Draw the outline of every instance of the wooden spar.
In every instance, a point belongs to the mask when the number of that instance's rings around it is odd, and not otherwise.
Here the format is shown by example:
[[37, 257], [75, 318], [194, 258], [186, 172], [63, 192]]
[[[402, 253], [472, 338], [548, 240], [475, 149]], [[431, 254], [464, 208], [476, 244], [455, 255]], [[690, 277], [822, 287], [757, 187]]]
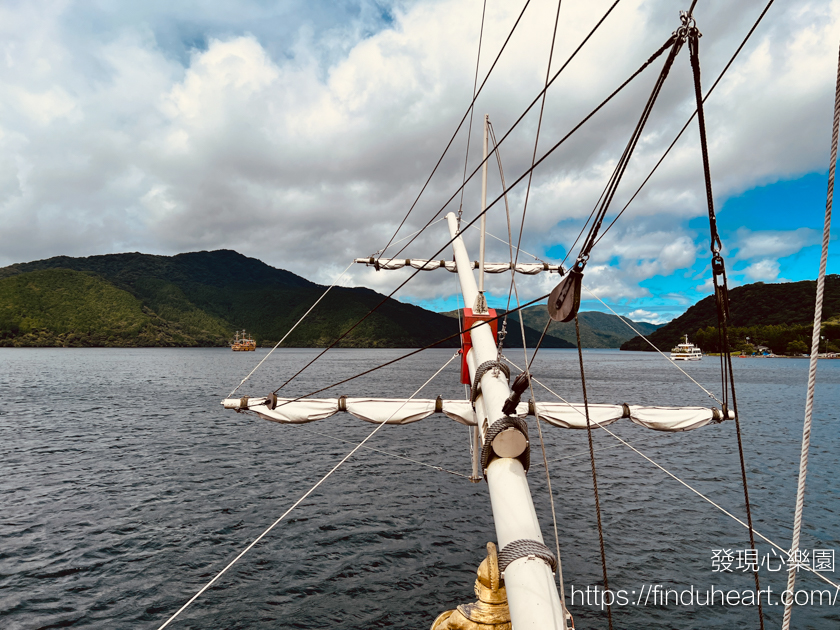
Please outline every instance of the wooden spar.
[[[494, 440], [494, 450], [510, 456], [498, 457], [489, 463], [485, 474], [489, 490], [499, 550], [515, 540], [532, 540], [544, 543], [523, 465], [516, 457], [528, 447], [524, 440], [504, 432]], [[522, 557], [510, 563], [505, 572], [505, 582], [513, 627], [519, 630], [565, 630], [566, 626], [562, 607], [551, 568], [545, 561], [532, 557]], [[503, 375], [488, 369], [480, 379], [481, 391], [476, 400], [475, 409], [479, 438], [476, 449], [482, 448], [488, 428], [493, 422], [505, 416], [501, 408], [511, 392]], [[458, 232], [457, 217], [450, 212], [447, 217], [460, 282], [465, 304], [475, 304], [479, 292], [466, 249]], [[471, 379], [475, 378], [476, 370], [483, 362], [497, 360], [497, 348], [489, 325], [483, 324], [471, 330], [472, 346], [466, 357]], [[507, 443], [495, 444], [501, 439]]]

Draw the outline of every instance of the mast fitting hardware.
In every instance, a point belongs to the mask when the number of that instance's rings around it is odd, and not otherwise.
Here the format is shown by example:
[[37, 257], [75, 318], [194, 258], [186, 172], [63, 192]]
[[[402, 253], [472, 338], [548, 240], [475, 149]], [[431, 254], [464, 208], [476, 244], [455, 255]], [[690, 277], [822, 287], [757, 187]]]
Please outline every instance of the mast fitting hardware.
[[486, 432], [481, 452], [481, 466], [486, 478], [486, 470], [494, 456], [504, 458], [517, 458], [522, 464], [526, 473], [530, 466], [530, 446], [528, 436], [528, 426], [526, 421], [514, 416], [504, 416], [493, 423]]

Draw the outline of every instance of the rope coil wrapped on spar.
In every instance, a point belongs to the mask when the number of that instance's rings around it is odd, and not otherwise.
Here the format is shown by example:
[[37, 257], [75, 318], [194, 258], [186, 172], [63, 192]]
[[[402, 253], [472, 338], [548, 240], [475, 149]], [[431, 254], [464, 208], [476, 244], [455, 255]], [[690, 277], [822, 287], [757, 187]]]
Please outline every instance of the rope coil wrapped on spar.
[[542, 559], [555, 571], [557, 567], [557, 561], [555, 555], [542, 543], [536, 540], [520, 539], [509, 543], [499, 552], [498, 557], [499, 569], [502, 574], [509, 565], [516, 560], [525, 557], [532, 557]]
[[526, 473], [530, 466], [530, 449], [528, 437], [528, 426], [525, 420], [512, 416], [504, 416], [493, 423], [486, 432], [480, 458], [482, 470], [486, 471], [493, 455], [496, 454], [493, 448], [493, 442], [504, 430], [513, 429], [517, 430], [524, 435], [526, 445], [524, 451], [516, 457], [522, 464]]
[[479, 365], [475, 372], [470, 394], [470, 401], [473, 407], [480, 392], [480, 382], [482, 377], [490, 370], [496, 368], [500, 369], [505, 375], [506, 378], [509, 382], [510, 374], [510, 369], [507, 365], [495, 360], [489, 360]]

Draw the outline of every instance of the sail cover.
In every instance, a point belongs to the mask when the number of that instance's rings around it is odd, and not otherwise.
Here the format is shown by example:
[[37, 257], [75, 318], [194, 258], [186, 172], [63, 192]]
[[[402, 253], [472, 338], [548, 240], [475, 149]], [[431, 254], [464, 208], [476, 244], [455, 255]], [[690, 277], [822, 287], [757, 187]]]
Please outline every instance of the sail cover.
[[[345, 397], [326, 399], [278, 399], [274, 409], [270, 409], [265, 398], [244, 398], [223, 399], [222, 403], [226, 409], [249, 410], [269, 421], [287, 424], [299, 424], [324, 419], [342, 410], [370, 423], [407, 424], [421, 420], [439, 412], [462, 424], [472, 426], [476, 424], [475, 414], [469, 400], [416, 399], [358, 398]], [[623, 418], [641, 426], [658, 431], [675, 432], [686, 431], [735, 417], [730, 411], [726, 419], [722, 412], [716, 408], [694, 407], [655, 407], [620, 404], [588, 404], [590, 422], [593, 427], [609, 425]], [[587, 429], [586, 410], [582, 403], [521, 402], [516, 409], [516, 416], [521, 418], [538, 413], [541, 419], [556, 427], [571, 429]]]
[[[445, 269], [451, 272], [457, 272], [457, 267], [455, 261], [439, 260], [411, 259], [378, 259], [371, 257], [369, 258], [357, 258], [354, 262], [385, 270], [394, 270], [406, 267], [425, 270]], [[558, 265], [553, 265], [546, 263], [516, 263], [515, 268], [517, 273], [528, 275], [534, 275], [544, 272], [562, 273], [562, 267]], [[484, 262], [485, 273], [498, 274], [510, 271], [515, 266], [510, 262], [499, 263]], [[479, 266], [478, 261], [473, 261], [472, 268], [477, 270]]]

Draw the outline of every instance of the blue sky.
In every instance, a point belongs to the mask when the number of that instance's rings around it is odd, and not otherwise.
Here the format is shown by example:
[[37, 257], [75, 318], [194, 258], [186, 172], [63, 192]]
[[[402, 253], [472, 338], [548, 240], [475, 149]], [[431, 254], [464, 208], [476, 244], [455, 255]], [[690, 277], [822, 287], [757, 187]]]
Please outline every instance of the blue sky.
[[[230, 248], [324, 284], [331, 284], [355, 257], [372, 255], [386, 244], [413, 203], [471, 99], [483, 0], [402, 0], [161, 2], [136, 3], [35, 0], [0, 6], [0, 265], [64, 255], [77, 256], [133, 251], [170, 255], [187, 251]], [[731, 283], [795, 281], [815, 277], [823, 212], [840, 19], [840, 0], [775, 3], [706, 106], [711, 162], [720, 225]], [[708, 293], [708, 233], [696, 127], [691, 127], [623, 218], [593, 251], [584, 283], [620, 313], [640, 320], [667, 321]], [[628, 137], [658, 70], [655, 63], [535, 171], [522, 240], [522, 249], [546, 260], [565, 254], [596, 201]], [[679, 23], [677, 6], [670, 0], [623, 0], [549, 91], [540, 136], [540, 153], [559, 139], [657, 49]], [[469, 172], [478, 164], [484, 112], [501, 138], [544, 84], [555, 0], [532, 0], [479, 98], [469, 145]], [[619, 209], [663, 152], [694, 107], [687, 55], [681, 54], [663, 90], [613, 205]], [[765, 5], [765, 0], [710, 0], [697, 4], [704, 86], [710, 85]], [[461, 185], [468, 136], [463, 128], [397, 237], [398, 241], [423, 227]], [[562, 4], [552, 72], [566, 59], [611, 4], [610, 0]], [[456, 306], [457, 287], [451, 273], [422, 273], [395, 296], [441, 311]], [[479, 69], [483, 77], [522, 9], [516, 3], [488, 0]], [[511, 131], [500, 150], [508, 183], [529, 166], [537, 121], [535, 110]], [[407, 275], [356, 266], [339, 281], [390, 293]], [[399, 244], [385, 255], [431, 257], [449, 238], [443, 223], [436, 223], [402, 252]], [[517, 287], [524, 301], [548, 292], [558, 278], [522, 278]], [[525, 203], [523, 184], [511, 192], [509, 202], [515, 239]], [[463, 211], [467, 220], [477, 215], [479, 192], [476, 178], [465, 187]], [[495, 277], [488, 282], [492, 303], [505, 303], [509, 280]], [[487, 215], [491, 234], [507, 234], [503, 204]], [[508, 247], [493, 240], [487, 258], [507, 259]], [[488, 177], [490, 198], [497, 196], [501, 184], [494, 164]], [[477, 258], [476, 233], [469, 232], [466, 244]], [[605, 307], [586, 299], [583, 309]], [[828, 271], [839, 272], [835, 254]]]

